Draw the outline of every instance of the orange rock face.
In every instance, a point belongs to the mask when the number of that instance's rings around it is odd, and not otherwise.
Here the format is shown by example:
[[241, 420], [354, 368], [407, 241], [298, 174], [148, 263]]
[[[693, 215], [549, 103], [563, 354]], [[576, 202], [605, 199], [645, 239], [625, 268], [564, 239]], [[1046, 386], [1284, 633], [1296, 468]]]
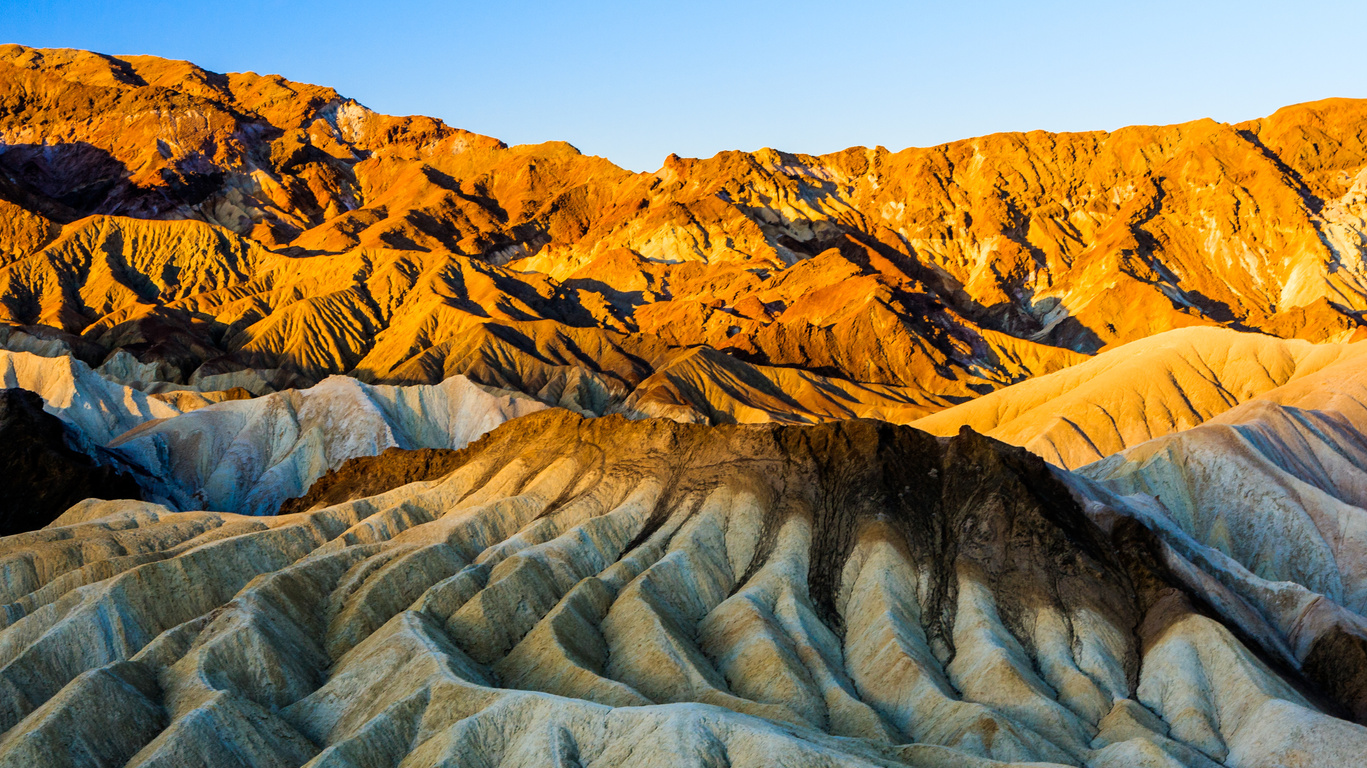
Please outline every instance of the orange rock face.
[[125, 348], [144, 362], [167, 361], [186, 379], [250, 367], [277, 371], [281, 381], [307, 381], [335, 372], [393, 383], [433, 382], [454, 373], [555, 398], [565, 393], [687, 419], [813, 421], [859, 414], [907, 421], [1018, 380], [1061, 369], [1105, 348], [1187, 325], [1224, 326], [1319, 342], [1360, 337], [1367, 303], [1367, 101], [1335, 100], [1289, 107], [1267, 118], [1233, 126], [1208, 121], [1084, 134], [1002, 134], [902, 152], [857, 148], [826, 156], [728, 152], [701, 161], [670, 157], [656, 174], [634, 174], [561, 143], [514, 147], [425, 118], [380, 116], [328, 89], [252, 74], [214, 74], [184, 62], [0, 45], [0, 322], [58, 328], [91, 357]]

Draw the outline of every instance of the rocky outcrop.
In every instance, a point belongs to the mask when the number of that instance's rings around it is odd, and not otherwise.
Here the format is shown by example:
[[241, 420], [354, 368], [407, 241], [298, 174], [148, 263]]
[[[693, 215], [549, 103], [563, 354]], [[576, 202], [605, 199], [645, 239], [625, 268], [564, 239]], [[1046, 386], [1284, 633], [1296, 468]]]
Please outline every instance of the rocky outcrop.
[[[456, 454], [391, 454], [355, 460], [326, 480], [307, 510], [268, 519], [130, 505], [88, 504], [59, 527], [0, 541], [0, 565], [7, 574], [0, 642], [0, 764], [219, 764], [335, 765], [576, 762], [675, 765], [993, 765], [1037, 761], [1073, 766], [1335, 764], [1367, 749], [1367, 728], [1339, 718], [1330, 693], [1281, 661], [1160, 556], [1163, 541], [1130, 516], [1099, 527], [1041, 459], [967, 430], [945, 441], [910, 428], [863, 420], [816, 426], [710, 427], [655, 420], [585, 419], [559, 409], [514, 419]], [[79, 751], [46, 749], [59, 738], [90, 745]]]
[[87, 499], [139, 499], [141, 490], [133, 478], [110, 465], [101, 465], [77, 448], [79, 441], [61, 421], [43, 410], [43, 400], [36, 394], [23, 389], [0, 389], [0, 478], [0, 537], [42, 528], [78, 502]]
[[344, 502], [376, 495], [401, 486], [441, 478], [460, 468], [470, 456], [469, 452], [447, 449], [407, 449], [392, 447], [374, 456], [349, 459], [313, 482], [304, 495], [284, 500], [277, 514], [286, 515], [332, 506]]

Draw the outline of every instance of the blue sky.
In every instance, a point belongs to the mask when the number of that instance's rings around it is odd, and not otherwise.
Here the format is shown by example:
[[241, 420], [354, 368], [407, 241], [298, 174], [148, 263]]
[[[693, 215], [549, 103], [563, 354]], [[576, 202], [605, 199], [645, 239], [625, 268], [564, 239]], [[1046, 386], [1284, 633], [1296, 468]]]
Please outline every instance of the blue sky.
[[373, 0], [369, 2], [100, 2], [0, 0], [0, 41], [185, 58], [215, 71], [254, 71], [328, 85], [382, 113], [434, 115], [454, 125], [516, 143], [563, 140], [635, 170], [656, 170], [670, 151], [689, 157], [766, 146], [818, 154], [856, 145], [921, 146], [998, 131], [1111, 129], [1134, 123], [1168, 123], [1208, 117], [1231, 122], [1261, 116], [1287, 104], [1333, 96], [1367, 97], [1367, 69], [1361, 53], [1367, 2], [1295, 2], [1006, 3], [1000, 2], [714, 2], [662, 3]]

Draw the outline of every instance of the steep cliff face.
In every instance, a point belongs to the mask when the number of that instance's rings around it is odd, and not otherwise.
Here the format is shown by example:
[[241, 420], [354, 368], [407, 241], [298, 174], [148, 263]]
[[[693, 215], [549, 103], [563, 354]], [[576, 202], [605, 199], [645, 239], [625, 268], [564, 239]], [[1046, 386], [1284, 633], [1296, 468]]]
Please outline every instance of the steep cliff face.
[[[146, 361], [165, 361], [180, 379], [250, 368], [291, 371], [305, 384], [335, 372], [395, 383], [431, 383], [452, 374], [535, 393], [578, 369], [603, 377], [601, 396], [619, 403], [658, 373], [634, 401], [648, 414], [676, 408], [720, 422], [776, 412], [772, 404], [730, 403], [733, 378], [752, 384], [795, 368], [846, 405], [813, 395], [784, 410], [798, 420], [901, 412], [907, 420], [1024, 378], [1056, 370], [1100, 349], [1188, 325], [1217, 325], [1315, 341], [1350, 338], [1367, 306], [1364, 260], [1364, 101], [1334, 100], [1287, 108], [1268, 118], [1232, 126], [1209, 122], [1083, 134], [1002, 134], [902, 152], [857, 148], [827, 156], [731, 152], [701, 161], [670, 157], [656, 174], [631, 174], [561, 143], [512, 147], [426, 119], [379, 116], [327, 89], [249, 74], [214, 75], [183, 61], [0, 47], [0, 254], [0, 321], [58, 327], [106, 351], [122, 347]], [[729, 364], [669, 372], [684, 351], [702, 345], [727, 353]]]
[[[816, 426], [718, 427], [580, 416], [553, 409], [514, 420], [455, 454], [391, 452], [345, 464], [296, 513], [261, 519], [106, 502], [76, 508], [54, 528], [0, 540], [6, 579], [0, 646], [0, 760], [39, 765], [246, 763], [288, 765], [543, 764], [548, 755], [594, 764], [713, 765], [715, 754], [736, 765], [994, 765], [1030, 761], [1079, 766], [1332, 764], [1367, 749], [1367, 729], [1326, 713], [1345, 714], [1333, 692], [1314, 683], [1187, 579], [1160, 536], [1129, 517], [1100, 528], [1039, 458], [966, 430], [944, 441], [907, 427], [862, 421]], [[60, 739], [85, 745], [82, 751], [48, 749]]]

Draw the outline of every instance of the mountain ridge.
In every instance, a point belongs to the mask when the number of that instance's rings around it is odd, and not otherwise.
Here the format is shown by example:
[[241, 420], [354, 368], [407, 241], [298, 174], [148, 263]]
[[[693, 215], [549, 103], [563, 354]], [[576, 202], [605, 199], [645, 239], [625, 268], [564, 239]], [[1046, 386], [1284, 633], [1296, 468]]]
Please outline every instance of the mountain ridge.
[[[1334, 99], [1283, 108], [1267, 118], [1231, 125], [1208, 121], [1072, 134], [997, 134], [900, 152], [860, 148], [819, 156], [765, 150], [690, 160], [671, 156], [657, 173], [633, 174], [558, 142], [513, 147], [424, 118], [379, 116], [326, 88], [250, 74], [217, 75], [180, 61], [0, 47], [0, 205], [7, 206], [0, 322], [58, 328], [102, 358], [122, 348], [149, 365], [167, 363], [178, 380], [256, 368], [297, 386], [342, 372], [380, 383], [429, 384], [457, 373], [494, 386], [540, 389], [567, 363], [605, 377], [618, 404], [678, 350], [709, 346], [747, 365], [802, 369], [850, 392], [866, 385], [899, 386], [921, 415], [1078, 361], [1084, 356], [1174, 328], [1207, 324], [1326, 342], [1362, 335], [1367, 281], [1362, 255], [1367, 229], [1367, 101]], [[624, 366], [575, 349], [619, 349], [636, 361]], [[734, 418], [733, 409], [683, 403], [707, 418]], [[493, 334], [484, 348], [451, 352], [483, 332]], [[875, 398], [852, 410], [868, 413], [881, 406]]]

